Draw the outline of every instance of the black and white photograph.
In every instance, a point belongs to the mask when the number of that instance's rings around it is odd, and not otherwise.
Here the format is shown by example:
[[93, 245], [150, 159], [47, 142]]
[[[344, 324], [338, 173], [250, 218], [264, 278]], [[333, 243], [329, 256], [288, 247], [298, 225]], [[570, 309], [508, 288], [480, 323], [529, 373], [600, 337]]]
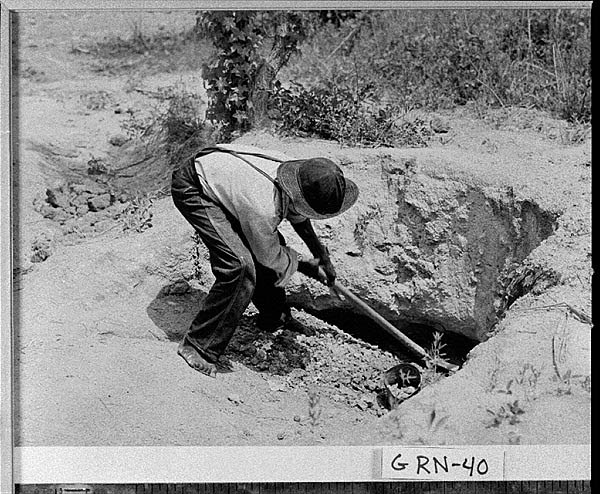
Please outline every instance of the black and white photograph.
[[[380, 478], [423, 480], [508, 480], [519, 462], [509, 459], [522, 454], [553, 466], [552, 451], [584, 451], [579, 468], [564, 464], [565, 471], [587, 471], [591, 438], [591, 141], [591, 2], [485, 2], [435, 2], [349, 3], [341, 5], [263, 2], [263, 7], [232, 3], [124, 2], [121, 9], [67, 1], [68, 8], [3, 4], [3, 104], [2, 200], [3, 262], [3, 380], [9, 375], [11, 396], [2, 401], [15, 452], [47, 458], [134, 447], [141, 464], [161, 447], [175, 453], [164, 464], [185, 462], [187, 448], [197, 448], [217, 466], [234, 450], [256, 461], [296, 455], [323, 466], [314, 479], [327, 479], [328, 452], [367, 452], [360, 468]], [[264, 462], [260, 479], [286, 479], [278, 463]], [[197, 472], [193, 478], [229, 482], [233, 479]], [[395, 452], [413, 447], [414, 461]]]

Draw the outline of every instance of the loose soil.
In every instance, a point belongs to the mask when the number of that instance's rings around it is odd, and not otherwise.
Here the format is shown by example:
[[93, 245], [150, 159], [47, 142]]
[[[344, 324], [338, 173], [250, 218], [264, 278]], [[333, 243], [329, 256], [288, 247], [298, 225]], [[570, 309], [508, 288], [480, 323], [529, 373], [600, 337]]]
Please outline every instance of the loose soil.
[[[591, 399], [591, 158], [589, 137], [575, 141], [576, 128], [523, 108], [488, 111], [478, 119], [470, 109], [425, 116], [443, 123], [426, 149], [356, 149], [314, 139], [284, 138], [265, 131], [243, 135], [238, 142], [283, 151], [293, 156], [326, 156], [338, 162], [361, 189], [360, 202], [345, 215], [314, 225], [331, 251], [341, 282], [423, 346], [431, 348], [434, 330], [443, 332], [446, 357], [462, 366], [456, 374], [445, 378], [420, 361], [425, 383], [418, 392], [390, 410], [381, 376], [388, 368], [414, 358], [348, 304], [297, 274], [288, 289], [296, 324], [292, 329], [268, 335], [255, 329], [251, 305], [227, 351], [236, 371], [210, 379], [191, 370], [176, 353], [176, 347], [213, 281], [206, 253], [165, 192], [165, 168], [133, 165], [144, 156], [141, 146], [126, 131], [131, 122], [156, 115], [157, 94], [170, 87], [202, 94], [197, 57], [192, 61], [167, 42], [171, 54], [98, 52], [97, 46], [115, 46], [115, 38], [139, 30], [148, 40], [191, 29], [195, 20], [192, 13], [85, 13], [37, 12], [17, 15], [15, 126], [15, 370], [16, 442], [18, 446], [165, 445], [556, 444], [589, 443]], [[292, 246], [304, 249], [288, 225], [281, 229]]]

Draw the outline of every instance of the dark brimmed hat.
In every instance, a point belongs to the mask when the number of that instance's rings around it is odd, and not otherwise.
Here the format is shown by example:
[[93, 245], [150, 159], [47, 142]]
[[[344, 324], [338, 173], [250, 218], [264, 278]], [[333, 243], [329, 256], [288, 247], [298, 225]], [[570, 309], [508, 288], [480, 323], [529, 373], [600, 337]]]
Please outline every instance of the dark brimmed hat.
[[294, 209], [297, 213], [311, 219], [325, 219], [333, 217], [342, 213], [351, 207], [357, 200], [359, 191], [355, 183], [345, 178], [341, 169], [332, 161], [326, 158], [312, 158], [308, 159], [288, 161], [281, 164], [277, 171], [277, 181], [290, 198]]

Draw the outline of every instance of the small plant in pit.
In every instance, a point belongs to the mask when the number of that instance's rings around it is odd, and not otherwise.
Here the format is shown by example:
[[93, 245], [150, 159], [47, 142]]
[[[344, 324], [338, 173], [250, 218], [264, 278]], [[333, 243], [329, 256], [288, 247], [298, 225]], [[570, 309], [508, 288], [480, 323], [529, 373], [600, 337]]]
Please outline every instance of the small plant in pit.
[[433, 335], [433, 341], [430, 349], [427, 353], [427, 357], [425, 363], [425, 368], [422, 377], [423, 386], [433, 384], [439, 381], [443, 377], [443, 373], [439, 373], [437, 370], [439, 365], [445, 358], [445, 354], [443, 350], [446, 346], [445, 343], [442, 343], [443, 333], [436, 331]]
[[399, 412], [389, 413], [388, 417], [391, 423], [391, 433], [394, 438], [401, 440], [404, 436], [404, 426], [402, 416]]
[[487, 421], [486, 426], [487, 428], [494, 427], [498, 427], [507, 421], [511, 425], [515, 425], [521, 421], [521, 416], [526, 412], [520, 405], [518, 399], [503, 405], [497, 410], [487, 409], [487, 411], [492, 417]]

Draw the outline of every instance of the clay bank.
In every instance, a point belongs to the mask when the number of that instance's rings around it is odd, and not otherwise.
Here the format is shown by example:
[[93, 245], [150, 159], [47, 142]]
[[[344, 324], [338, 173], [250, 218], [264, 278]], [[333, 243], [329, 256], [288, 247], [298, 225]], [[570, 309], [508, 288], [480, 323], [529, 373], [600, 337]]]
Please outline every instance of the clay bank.
[[[561, 225], [561, 216], [567, 218], [569, 209], [582, 207], [589, 211], [588, 197], [580, 192], [574, 199], [569, 192], [572, 187], [579, 189], [589, 173], [585, 149], [572, 148], [565, 157], [572, 161], [572, 170], [562, 169], [564, 163], [553, 168], [555, 150], [530, 149], [505, 155], [448, 147], [421, 149], [345, 149], [324, 145], [319, 149], [345, 165], [344, 171], [361, 185], [359, 204], [342, 217], [316, 224], [331, 247], [342, 282], [388, 318], [401, 326], [412, 323], [460, 334], [477, 341], [486, 341], [498, 322], [514, 302], [531, 291], [540, 292], [571, 277], [570, 265], [561, 269], [556, 259], [540, 259], [532, 253], [544, 243], [557, 244], [573, 225]], [[316, 311], [337, 308], [349, 309], [323, 290], [298, 279], [290, 290], [297, 304]], [[263, 136], [257, 140], [264, 146], [286, 147]], [[586, 227], [578, 224], [576, 235], [587, 233]], [[539, 179], [553, 184], [549, 187], [538, 187]]]

